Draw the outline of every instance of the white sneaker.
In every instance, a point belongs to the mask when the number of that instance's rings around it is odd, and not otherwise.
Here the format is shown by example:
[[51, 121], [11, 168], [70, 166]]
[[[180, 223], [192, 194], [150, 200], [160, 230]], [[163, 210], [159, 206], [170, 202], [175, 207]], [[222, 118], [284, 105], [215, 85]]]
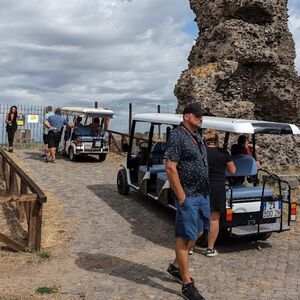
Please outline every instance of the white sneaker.
[[211, 249], [208, 248], [206, 251], [206, 256], [210, 257], [217, 256], [219, 254], [217, 250], [215, 248]]
[[194, 252], [192, 248], [188, 253], [188, 255], [193, 255]]

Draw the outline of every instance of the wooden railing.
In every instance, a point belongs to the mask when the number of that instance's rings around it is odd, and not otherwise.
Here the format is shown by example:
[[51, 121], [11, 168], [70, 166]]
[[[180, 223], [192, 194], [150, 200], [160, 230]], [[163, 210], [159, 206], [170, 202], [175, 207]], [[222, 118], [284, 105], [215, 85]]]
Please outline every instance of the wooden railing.
[[5, 183], [5, 191], [0, 196], [0, 203], [2, 204], [15, 203], [15, 210], [17, 213], [18, 220], [21, 222], [26, 221], [25, 227], [27, 227], [26, 245], [16, 241], [11, 238], [4, 235], [5, 234], [0, 233], [0, 242], [2, 242], [10, 248], [14, 249], [16, 251], [39, 251], [41, 246], [42, 220], [42, 211], [43, 205], [47, 200], [47, 198], [43, 192], [35, 182], [17, 165], [5, 150], [0, 150], [0, 155], [2, 166], [2, 177]]
[[[111, 150], [116, 152], [119, 153], [123, 153], [123, 145], [129, 143], [129, 139], [130, 135], [128, 134], [123, 133], [111, 130], [108, 130], [108, 131], [110, 135], [110, 146]], [[134, 137], [134, 139], [137, 145], [142, 141], [147, 142], [149, 140], [141, 137]], [[118, 139], [114, 136], [119, 136], [119, 138]]]

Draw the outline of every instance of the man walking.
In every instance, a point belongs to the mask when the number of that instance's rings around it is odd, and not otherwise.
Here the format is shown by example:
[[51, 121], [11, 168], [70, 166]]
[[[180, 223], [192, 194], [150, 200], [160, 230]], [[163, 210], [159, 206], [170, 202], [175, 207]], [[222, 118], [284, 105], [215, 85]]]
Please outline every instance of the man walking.
[[[49, 129], [44, 122], [43, 127], [43, 135], [44, 149], [44, 153], [40, 156], [43, 157], [47, 157], [47, 155], [49, 155], [48, 141], [48, 137]], [[52, 106], [47, 106], [45, 109], [45, 111], [44, 120], [48, 120], [48, 119], [52, 114], [53, 116]]]
[[[46, 158], [47, 163], [49, 161], [54, 163], [56, 159], [56, 149], [58, 148], [60, 141], [61, 136], [61, 132], [63, 125], [68, 125], [68, 123], [65, 117], [61, 116], [61, 109], [56, 107], [55, 114], [49, 117], [49, 118], [44, 121], [45, 126], [49, 129], [48, 136], [48, 147], [50, 150], [50, 158], [48, 155]], [[68, 126], [71, 127], [73, 126]]]
[[210, 213], [209, 200], [208, 169], [206, 148], [197, 129], [201, 126], [202, 122], [203, 111], [199, 103], [188, 103], [185, 107], [183, 113], [183, 122], [176, 128], [171, 133], [166, 145], [165, 157], [166, 159], [166, 170], [171, 187], [175, 194], [176, 214], [176, 225], [175, 231], [176, 243], [175, 252], [176, 256], [174, 262], [169, 265], [167, 272], [173, 276], [178, 281], [182, 282], [182, 292], [185, 297], [192, 300], [204, 299], [194, 285], [194, 280], [190, 277], [188, 252], [192, 249], [196, 241], [201, 235], [205, 229], [209, 229], [209, 221]]

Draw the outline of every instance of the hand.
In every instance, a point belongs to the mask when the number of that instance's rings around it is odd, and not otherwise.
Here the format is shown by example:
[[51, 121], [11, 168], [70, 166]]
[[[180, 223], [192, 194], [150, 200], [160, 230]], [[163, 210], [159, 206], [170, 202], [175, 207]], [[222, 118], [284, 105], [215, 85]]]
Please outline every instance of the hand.
[[181, 207], [184, 203], [186, 199], [186, 196], [184, 192], [181, 196], [180, 194], [180, 197], [178, 197], [179, 204]]

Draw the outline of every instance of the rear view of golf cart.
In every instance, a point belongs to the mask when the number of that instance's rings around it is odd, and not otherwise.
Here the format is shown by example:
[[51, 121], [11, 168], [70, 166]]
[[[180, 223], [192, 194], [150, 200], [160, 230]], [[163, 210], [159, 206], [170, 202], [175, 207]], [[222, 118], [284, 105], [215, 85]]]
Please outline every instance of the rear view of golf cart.
[[[274, 232], [281, 232], [289, 229], [291, 220], [296, 218], [296, 203], [292, 203], [290, 185], [278, 176], [267, 171], [257, 169], [255, 158], [244, 155], [238, 155], [233, 157], [237, 170], [236, 175], [226, 174], [228, 178], [226, 197], [226, 212], [220, 216], [220, 229], [231, 236], [254, 236], [265, 240]], [[137, 190], [147, 197], [158, 202], [167, 207], [175, 210], [174, 193], [171, 191], [164, 164], [164, 157], [165, 143], [172, 128], [178, 126], [182, 120], [182, 115], [172, 114], [145, 113], [134, 115], [133, 119], [127, 157], [117, 176], [117, 187], [120, 194], [128, 194], [131, 188]], [[204, 116], [202, 129], [212, 128], [223, 133], [224, 137], [223, 147], [227, 150], [230, 134], [244, 134], [251, 135], [254, 148], [257, 134], [295, 135], [300, 133], [299, 128], [292, 124], [260, 121], [212, 117]], [[235, 176], [252, 177], [251, 185], [247, 180], [236, 185], [231, 178]], [[134, 138], [141, 123], [147, 135], [143, 140]]]

